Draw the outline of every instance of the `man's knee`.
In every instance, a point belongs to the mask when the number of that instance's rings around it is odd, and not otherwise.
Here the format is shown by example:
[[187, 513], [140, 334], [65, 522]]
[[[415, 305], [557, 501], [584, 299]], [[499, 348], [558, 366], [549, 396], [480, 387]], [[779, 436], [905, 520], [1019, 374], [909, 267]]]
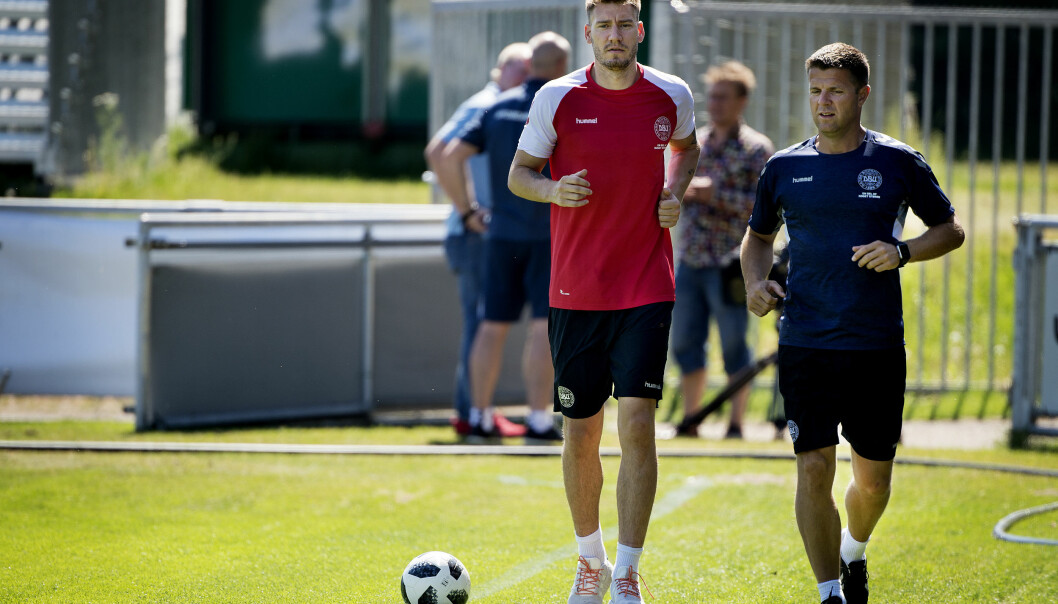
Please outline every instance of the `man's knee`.
[[622, 443], [645, 441], [653, 442], [655, 438], [655, 404], [645, 398], [619, 402], [619, 435]]
[[891, 491], [891, 474], [882, 475], [860, 476], [854, 478], [855, 488], [864, 496], [876, 499], [888, 498]]
[[829, 493], [833, 485], [834, 467], [833, 459], [821, 451], [811, 451], [798, 454], [797, 458], [798, 468], [798, 480], [801, 487], [810, 491], [825, 491]]
[[598, 444], [601, 438], [601, 423], [593, 420], [596, 418], [576, 419], [565, 418], [563, 425], [565, 434], [564, 443], [566, 449], [574, 453], [578, 453], [582, 451], [589, 451], [597, 455], [598, 451]]
[[491, 343], [502, 342], [505, 338], [510, 328], [510, 324], [506, 323], [488, 320], [484, 320], [479, 323], [477, 337], [484, 341]]
[[547, 319], [542, 320], [533, 320], [530, 324], [527, 335], [527, 339], [541, 346], [546, 344], [550, 349]]

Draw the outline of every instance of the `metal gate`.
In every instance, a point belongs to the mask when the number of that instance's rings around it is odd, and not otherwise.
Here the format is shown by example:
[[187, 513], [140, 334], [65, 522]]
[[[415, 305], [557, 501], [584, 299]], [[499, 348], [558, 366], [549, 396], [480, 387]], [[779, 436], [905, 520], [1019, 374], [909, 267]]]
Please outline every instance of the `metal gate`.
[[[654, 65], [683, 77], [701, 99], [705, 90], [699, 76], [709, 64], [730, 58], [742, 61], [756, 71], [759, 85], [746, 111], [747, 121], [770, 136], [780, 148], [800, 141], [815, 133], [809, 116], [804, 61], [817, 48], [834, 41], [847, 41], [865, 52], [871, 62], [872, 93], [864, 109], [863, 124], [911, 144], [925, 155], [951, 199], [969, 236], [963, 249], [934, 263], [913, 264], [903, 271], [906, 334], [909, 354], [909, 390], [999, 389], [1009, 385], [1013, 361], [1013, 252], [1016, 242], [1011, 220], [1024, 211], [1047, 213], [1055, 191], [1049, 171], [1050, 148], [1055, 137], [1054, 29], [1058, 24], [1058, 10], [998, 10], [818, 4], [775, 4], [672, 0], [669, 11], [654, 10]], [[923, 227], [909, 220], [909, 235]], [[669, 39], [668, 53], [659, 49]]]
[[[1056, 110], [1054, 29], [1058, 24], [1058, 10], [937, 9], [925, 7], [655, 0], [647, 24], [651, 65], [682, 77], [695, 92], [698, 124], [705, 124], [703, 72], [710, 64], [727, 59], [741, 60], [756, 72], [758, 84], [745, 114], [749, 124], [769, 135], [780, 148], [812, 136], [804, 62], [814, 50], [832, 41], [845, 41], [865, 51], [871, 63], [871, 96], [864, 110], [863, 126], [884, 131], [920, 150], [931, 164], [969, 235], [965, 247], [939, 261], [913, 264], [904, 270], [905, 325], [909, 356], [908, 390], [922, 391], [1008, 388], [1013, 364], [1014, 273], [1012, 263], [1016, 237], [1010, 222], [1021, 212], [1055, 213], [1058, 175], [1048, 173], [1057, 127], [1051, 116]], [[436, 129], [461, 101], [480, 88], [499, 48], [544, 29], [553, 29], [571, 38], [575, 66], [591, 62], [590, 48], [580, 38], [585, 19], [581, 0], [434, 0], [434, 62], [431, 79], [431, 128]], [[770, 348], [771, 330], [761, 328], [759, 349]], [[911, 236], [924, 227], [912, 218], [906, 231]]]

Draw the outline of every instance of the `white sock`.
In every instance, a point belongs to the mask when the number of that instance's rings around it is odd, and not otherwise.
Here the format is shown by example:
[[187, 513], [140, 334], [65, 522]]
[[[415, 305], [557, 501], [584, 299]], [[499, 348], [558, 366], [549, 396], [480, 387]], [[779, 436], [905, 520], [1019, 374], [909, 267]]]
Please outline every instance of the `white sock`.
[[527, 419], [530, 428], [535, 432], [546, 432], [552, 429], [554, 426], [553, 412], [545, 410], [531, 410]]
[[480, 426], [482, 418], [482, 410], [476, 407], [471, 407], [468, 420], [471, 426]]
[[615, 562], [615, 568], [623, 566], [630, 566], [634, 572], [638, 572], [638, 566], [640, 558], [643, 552], [643, 548], [635, 548], [618, 543], [617, 548], [617, 554]]
[[836, 579], [818, 584], [819, 593], [821, 602], [825, 602], [827, 599], [836, 595], [841, 597], [842, 604], [847, 603], [841, 590], [840, 580]]
[[865, 559], [865, 549], [869, 540], [862, 542], [856, 541], [850, 534], [847, 529], [843, 529], [842, 534], [840, 550], [841, 559], [847, 564]]
[[575, 534], [576, 541], [578, 546], [579, 555], [585, 558], [596, 558], [602, 561], [606, 561], [607, 557], [602, 534], [601, 527], [590, 535], [582, 537]]

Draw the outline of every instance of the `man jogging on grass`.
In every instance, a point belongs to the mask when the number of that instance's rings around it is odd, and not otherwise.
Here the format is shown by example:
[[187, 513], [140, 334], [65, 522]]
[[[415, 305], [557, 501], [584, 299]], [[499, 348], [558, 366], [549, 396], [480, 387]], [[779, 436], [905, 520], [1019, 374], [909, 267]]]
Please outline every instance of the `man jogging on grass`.
[[[681, 201], [698, 161], [691, 92], [683, 80], [639, 64], [635, 55], [645, 33], [638, 0], [586, 0], [585, 40], [592, 45], [595, 62], [543, 86], [535, 98], [509, 174], [510, 191], [528, 199], [551, 204], [551, 260], [549, 335], [555, 370], [555, 410], [564, 414], [563, 476], [579, 552], [577, 574], [568, 600], [569, 604], [601, 604], [608, 588], [612, 604], [641, 604], [639, 565], [657, 485], [654, 415], [661, 395], [674, 295], [673, 254], [668, 229], [677, 224]], [[618, 428], [622, 454], [617, 484], [618, 542], [615, 566], [608, 563], [599, 520], [599, 505], [603, 480], [599, 449], [603, 426], [603, 405], [612, 395], [618, 399]], [[548, 163], [552, 179], [540, 174]], [[666, 171], [665, 150], [673, 151]]]
[[[818, 135], [777, 153], [767, 164], [758, 183], [757, 200], [740, 250], [749, 310], [762, 317], [775, 308], [778, 299], [785, 298], [779, 338], [778, 377], [797, 461], [796, 520], [824, 604], [865, 604], [868, 598], [865, 547], [889, 500], [893, 461], [900, 437], [906, 372], [899, 270], [904, 264], [937, 258], [959, 247], [965, 236], [950, 203], [921, 155], [903, 143], [860, 126], [861, 110], [870, 93], [868, 61], [860, 50], [839, 42], [821, 48], [806, 61], [812, 116]], [[844, 496], [848, 527], [844, 532], [832, 492], [839, 423], [852, 448], [852, 480]], [[790, 270], [786, 289], [766, 278], [772, 265], [772, 242], [784, 221], [789, 234]], [[908, 208], [928, 226], [923, 235], [901, 242], [900, 236]]]

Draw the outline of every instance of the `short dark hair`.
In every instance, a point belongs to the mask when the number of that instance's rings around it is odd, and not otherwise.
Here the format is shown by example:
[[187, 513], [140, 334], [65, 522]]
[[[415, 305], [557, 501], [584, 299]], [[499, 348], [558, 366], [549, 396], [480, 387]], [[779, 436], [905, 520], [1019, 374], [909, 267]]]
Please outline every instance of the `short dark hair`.
[[869, 83], [869, 63], [863, 52], [848, 44], [840, 42], [836, 42], [820, 48], [807, 59], [805, 66], [807, 73], [811, 68], [828, 69], [844, 69], [849, 71], [858, 87], [861, 88]]
[[710, 66], [702, 79], [710, 86], [720, 82], [729, 82], [734, 85], [739, 96], [746, 97], [755, 88], [756, 80], [752, 70], [740, 62], [733, 60]]
[[585, 5], [588, 21], [591, 22], [592, 14], [597, 5], [602, 4], [613, 4], [622, 5], [626, 4], [634, 6], [636, 18], [638, 19], [641, 11], [641, 0], [586, 0]]

